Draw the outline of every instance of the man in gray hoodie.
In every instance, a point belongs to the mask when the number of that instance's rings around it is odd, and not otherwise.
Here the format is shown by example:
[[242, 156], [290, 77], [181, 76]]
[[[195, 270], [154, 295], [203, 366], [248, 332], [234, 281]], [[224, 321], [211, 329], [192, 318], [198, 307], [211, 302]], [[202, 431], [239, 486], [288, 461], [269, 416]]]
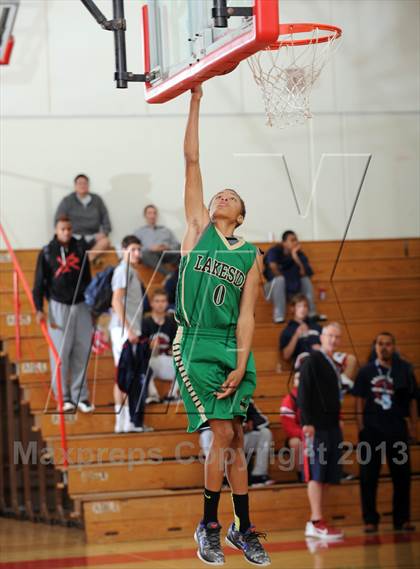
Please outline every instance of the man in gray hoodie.
[[73, 234], [76, 239], [84, 239], [86, 242], [90, 251], [89, 256], [92, 262], [102, 253], [111, 247], [108, 235], [111, 231], [111, 226], [108, 211], [101, 197], [89, 191], [89, 178], [84, 174], [78, 174], [74, 180], [74, 189], [75, 191], [63, 198], [58, 207], [55, 216], [55, 223], [61, 216], [66, 216], [70, 218], [73, 229]]

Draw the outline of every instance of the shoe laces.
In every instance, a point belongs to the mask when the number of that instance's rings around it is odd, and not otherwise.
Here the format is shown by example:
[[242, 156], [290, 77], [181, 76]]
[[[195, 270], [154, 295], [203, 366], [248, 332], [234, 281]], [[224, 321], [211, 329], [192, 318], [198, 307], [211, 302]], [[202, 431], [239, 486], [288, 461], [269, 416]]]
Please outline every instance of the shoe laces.
[[220, 542], [220, 526], [217, 526], [213, 528], [207, 526], [206, 529], [206, 534], [207, 540], [210, 546], [219, 548], [221, 547]]
[[267, 535], [265, 532], [259, 532], [252, 528], [249, 529], [243, 536], [244, 540], [250, 545], [259, 550], [264, 551], [259, 539], [262, 538], [266, 541]]

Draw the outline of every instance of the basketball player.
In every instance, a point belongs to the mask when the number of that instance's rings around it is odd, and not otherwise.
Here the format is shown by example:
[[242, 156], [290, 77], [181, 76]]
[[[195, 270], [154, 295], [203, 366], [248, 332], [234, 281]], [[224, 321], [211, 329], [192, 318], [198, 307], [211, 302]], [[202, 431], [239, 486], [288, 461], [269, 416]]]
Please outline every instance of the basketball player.
[[251, 348], [254, 326], [254, 311], [261, 273], [261, 259], [257, 247], [233, 235], [234, 230], [244, 222], [245, 204], [235, 190], [226, 189], [217, 193], [211, 200], [208, 208], [204, 205], [202, 181], [199, 160], [199, 146], [198, 133], [201, 86], [197, 86], [192, 91], [189, 115], [184, 144], [186, 164], [185, 205], [187, 228], [181, 247], [181, 259], [177, 289], [176, 316], [179, 325], [173, 348], [177, 379], [189, 422], [188, 431], [193, 432], [208, 420], [213, 433], [213, 441], [205, 463], [204, 513], [195, 533], [195, 539], [198, 544], [197, 556], [207, 564], [220, 565], [225, 562], [220, 542], [220, 525], [218, 521], [218, 505], [225, 470], [231, 488], [235, 522], [228, 529], [226, 543], [233, 548], [242, 550], [247, 560], [262, 567], [271, 563], [259, 540], [263, 534], [257, 532], [249, 519], [247, 467], [243, 447], [243, 434], [242, 423], [256, 385], [256, 370]]

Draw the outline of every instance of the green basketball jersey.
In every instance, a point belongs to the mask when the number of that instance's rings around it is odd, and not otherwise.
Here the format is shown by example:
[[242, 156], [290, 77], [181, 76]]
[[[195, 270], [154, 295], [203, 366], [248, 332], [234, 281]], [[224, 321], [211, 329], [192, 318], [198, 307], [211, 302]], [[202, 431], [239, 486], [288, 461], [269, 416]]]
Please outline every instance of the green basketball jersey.
[[181, 326], [201, 328], [215, 328], [225, 330], [229, 327], [236, 327], [239, 315], [239, 307], [242, 290], [248, 272], [251, 268], [258, 253], [257, 247], [241, 239], [231, 245], [213, 223], [209, 223], [196, 246], [187, 254], [182, 257], [180, 262], [176, 304], [176, 319]]

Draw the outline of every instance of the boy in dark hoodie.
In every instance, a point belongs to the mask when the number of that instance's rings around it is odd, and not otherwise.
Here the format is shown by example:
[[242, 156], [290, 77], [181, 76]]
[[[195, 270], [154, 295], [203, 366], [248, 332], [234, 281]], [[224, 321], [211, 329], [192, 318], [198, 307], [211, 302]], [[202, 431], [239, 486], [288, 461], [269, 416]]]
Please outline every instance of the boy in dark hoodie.
[[[72, 224], [68, 217], [62, 216], [57, 219], [55, 227], [55, 237], [40, 251], [37, 262], [33, 292], [33, 299], [36, 307], [38, 323], [46, 319], [48, 320], [48, 331], [61, 359], [61, 369], [63, 400], [63, 410], [67, 412], [73, 411], [77, 408], [84, 412], [90, 412], [94, 410], [90, 402], [85, 374], [91, 346], [92, 320], [89, 309], [84, 302], [84, 292], [91, 279], [89, 263], [85, 255], [87, 246], [83, 240], [77, 241], [72, 235]], [[52, 387], [57, 400], [56, 363], [50, 352], [50, 362], [52, 373]], [[48, 300], [48, 319], [44, 312], [44, 297]]]

